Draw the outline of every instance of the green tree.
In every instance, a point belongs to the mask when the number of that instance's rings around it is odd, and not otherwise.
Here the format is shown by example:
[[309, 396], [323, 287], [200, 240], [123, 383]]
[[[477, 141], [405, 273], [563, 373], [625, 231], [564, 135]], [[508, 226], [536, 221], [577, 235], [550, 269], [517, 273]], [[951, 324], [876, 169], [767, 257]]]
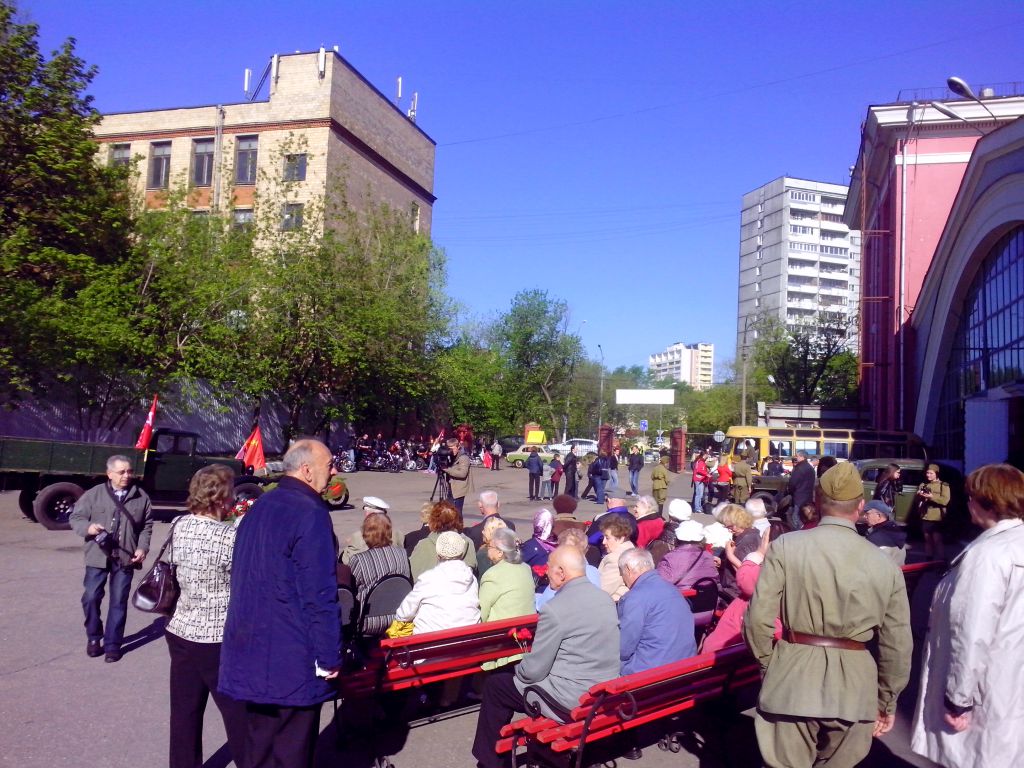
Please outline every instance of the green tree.
[[[849, 329], [846, 324], [823, 317], [802, 325], [787, 327], [776, 319], [765, 319], [760, 322], [758, 338], [753, 347], [751, 358], [753, 365], [766, 380], [769, 374], [774, 378], [781, 402], [800, 405], [820, 404], [822, 392], [832, 399], [846, 387], [845, 372], [842, 354], [848, 355]], [[748, 384], [751, 376], [748, 370]]]
[[[97, 346], [101, 349], [126, 340], [115, 330], [115, 341], [100, 335], [110, 327], [81, 328], [71, 339], [62, 333], [68, 325], [63, 320], [80, 309], [79, 293], [86, 292], [117, 312], [131, 292], [116, 285], [122, 263], [129, 251], [132, 218], [125, 181], [129, 171], [97, 164], [92, 128], [100, 118], [85, 90], [96, 73], [75, 54], [73, 39], [69, 39], [46, 60], [39, 51], [37, 25], [17, 22], [15, 6], [8, 0], [0, 0], [0, 119], [0, 276], [5, 288], [0, 294], [0, 394], [6, 400], [45, 391], [93, 356], [82, 347]], [[80, 318], [84, 324], [95, 320], [92, 316]], [[70, 372], [63, 363], [72, 360]]]

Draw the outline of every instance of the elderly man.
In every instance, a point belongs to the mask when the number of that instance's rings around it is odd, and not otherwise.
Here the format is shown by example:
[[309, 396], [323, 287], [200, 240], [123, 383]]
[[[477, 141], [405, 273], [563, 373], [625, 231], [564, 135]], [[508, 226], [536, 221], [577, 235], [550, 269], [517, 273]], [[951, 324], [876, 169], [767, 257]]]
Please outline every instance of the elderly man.
[[[127, 605], [134, 571], [144, 560], [149, 549], [153, 522], [150, 499], [140, 487], [132, 483], [133, 471], [130, 459], [122, 455], [111, 455], [106, 462], [107, 482], [87, 490], [76, 503], [70, 517], [70, 524], [74, 532], [85, 539], [84, 551], [85, 563], [84, 593], [82, 599], [87, 637], [87, 656], [96, 657], [105, 652], [105, 662], [120, 661], [127, 614]], [[100, 617], [102, 601], [108, 580], [110, 587], [106, 629]]]
[[470, 459], [461, 442], [456, 438], [448, 438], [446, 444], [454, 459], [450, 467], [440, 469], [448, 478], [451, 491], [451, 500], [462, 519], [465, 497], [473, 488]]
[[[868, 753], [872, 736], [884, 734], [893, 727], [897, 698], [908, 681], [913, 646], [909, 622], [909, 607], [903, 575], [885, 554], [858, 535], [855, 525], [864, 506], [862, 480], [852, 463], [840, 463], [821, 477], [818, 502], [822, 522], [814, 529], [787, 534], [776, 540], [768, 551], [743, 625], [743, 636], [761, 664], [764, 676], [758, 700], [755, 728], [763, 761], [769, 767], [825, 765], [835, 768], [857, 765]], [[782, 618], [782, 640], [774, 644], [775, 617]]]
[[623, 553], [619, 560], [619, 571], [629, 591], [617, 602], [620, 631], [620, 650], [621, 674], [626, 675], [642, 671], [683, 659], [695, 654], [694, 619], [688, 603], [678, 590], [655, 572], [652, 554], [643, 549], [635, 548]]
[[478, 501], [478, 509], [483, 519], [478, 523], [464, 530], [464, 532], [473, 542], [475, 549], [479, 549], [483, 542], [483, 528], [489, 519], [493, 517], [502, 520], [509, 529], [516, 531], [514, 522], [501, 516], [500, 511], [500, 504], [497, 492], [489, 490], [479, 494]]
[[513, 713], [525, 711], [524, 697], [538, 702], [545, 717], [558, 716], [538, 695], [529, 692], [530, 687], [541, 690], [562, 708], [568, 710], [577, 705], [581, 695], [596, 683], [615, 678], [619, 673], [617, 616], [615, 607], [609, 596], [589, 582], [585, 575], [585, 559], [578, 548], [562, 545], [551, 552], [548, 561], [548, 579], [557, 595], [540, 609], [532, 650], [525, 655], [513, 673], [493, 672], [486, 681], [472, 752], [480, 768], [497, 768], [504, 763], [494, 751], [501, 728], [511, 720]]
[[897, 566], [902, 567], [906, 561], [906, 541], [907, 535], [905, 529], [892, 520], [892, 509], [882, 501], [874, 500], [866, 504], [864, 511], [864, 518], [868, 525], [865, 535], [866, 540], [878, 547], [890, 557]]
[[321, 496], [332, 473], [332, 457], [326, 446], [316, 439], [297, 440], [284, 456], [284, 475], [276, 488], [260, 497], [246, 516], [235, 542], [230, 599], [224, 631], [219, 682], [220, 691], [247, 704], [247, 768], [298, 768], [312, 765], [322, 702], [332, 698], [335, 692], [329, 680], [335, 678], [341, 663], [341, 636], [331, 519], [328, 506]]
[[[341, 554], [341, 562], [348, 566], [354, 554], [367, 551], [368, 547], [364, 542], [361, 529], [355, 531], [350, 537]], [[388, 515], [390, 521], [391, 519], [389, 513], [390, 505], [381, 498], [373, 496], [363, 497], [362, 511], [365, 517], [377, 513]], [[392, 520], [392, 537], [391, 542], [394, 546], [403, 547], [405, 537]]]

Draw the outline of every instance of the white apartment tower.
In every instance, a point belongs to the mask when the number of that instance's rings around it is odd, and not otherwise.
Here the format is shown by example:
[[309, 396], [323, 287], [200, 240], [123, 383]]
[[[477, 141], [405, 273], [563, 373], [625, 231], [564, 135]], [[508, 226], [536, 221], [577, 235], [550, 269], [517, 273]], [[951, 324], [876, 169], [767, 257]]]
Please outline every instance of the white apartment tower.
[[741, 219], [737, 333], [737, 359], [756, 339], [755, 321], [766, 315], [777, 317], [788, 326], [795, 326], [816, 319], [833, 319], [848, 323], [851, 336], [850, 351], [857, 353], [857, 322], [860, 285], [860, 232], [850, 230], [842, 221], [848, 187], [836, 184], [781, 177], [743, 196]]
[[662, 352], [649, 355], [649, 372], [656, 379], [670, 379], [688, 384], [696, 390], [705, 390], [711, 388], [713, 381], [714, 355], [714, 345], [709, 343], [697, 343], [691, 344], [675, 343]]

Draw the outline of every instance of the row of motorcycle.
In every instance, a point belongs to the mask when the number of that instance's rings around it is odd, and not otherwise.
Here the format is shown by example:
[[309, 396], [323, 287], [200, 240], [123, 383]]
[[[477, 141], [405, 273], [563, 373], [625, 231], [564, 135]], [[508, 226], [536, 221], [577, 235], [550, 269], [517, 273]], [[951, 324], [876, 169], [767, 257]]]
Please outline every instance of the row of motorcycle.
[[[334, 455], [334, 465], [337, 470], [346, 473], [361, 471], [378, 471], [383, 472], [420, 471], [430, 467], [431, 453], [430, 446], [422, 443], [414, 443], [403, 440], [397, 440], [387, 447], [356, 448], [354, 461], [348, 451], [337, 449]], [[470, 456], [470, 465], [477, 466], [482, 465], [482, 452], [474, 451]]]

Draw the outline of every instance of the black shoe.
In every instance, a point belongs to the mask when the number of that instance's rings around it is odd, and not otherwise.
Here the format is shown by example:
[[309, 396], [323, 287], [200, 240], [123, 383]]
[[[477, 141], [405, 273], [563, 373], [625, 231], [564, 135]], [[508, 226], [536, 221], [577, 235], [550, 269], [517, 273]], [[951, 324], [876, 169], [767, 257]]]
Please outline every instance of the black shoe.
[[122, 658], [122, 654], [120, 650], [116, 650], [114, 651], [110, 651], [105, 654], [105, 663], [113, 663], [117, 662]]
[[635, 747], [625, 753], [624, 753], [623, 757], [628, 760], [638, 760], [642, 758], [642, 751], [640, 747]]
[[103, 654], [101, 640], [88, 640], [86, 652], [88, 657], [97, 657]]

